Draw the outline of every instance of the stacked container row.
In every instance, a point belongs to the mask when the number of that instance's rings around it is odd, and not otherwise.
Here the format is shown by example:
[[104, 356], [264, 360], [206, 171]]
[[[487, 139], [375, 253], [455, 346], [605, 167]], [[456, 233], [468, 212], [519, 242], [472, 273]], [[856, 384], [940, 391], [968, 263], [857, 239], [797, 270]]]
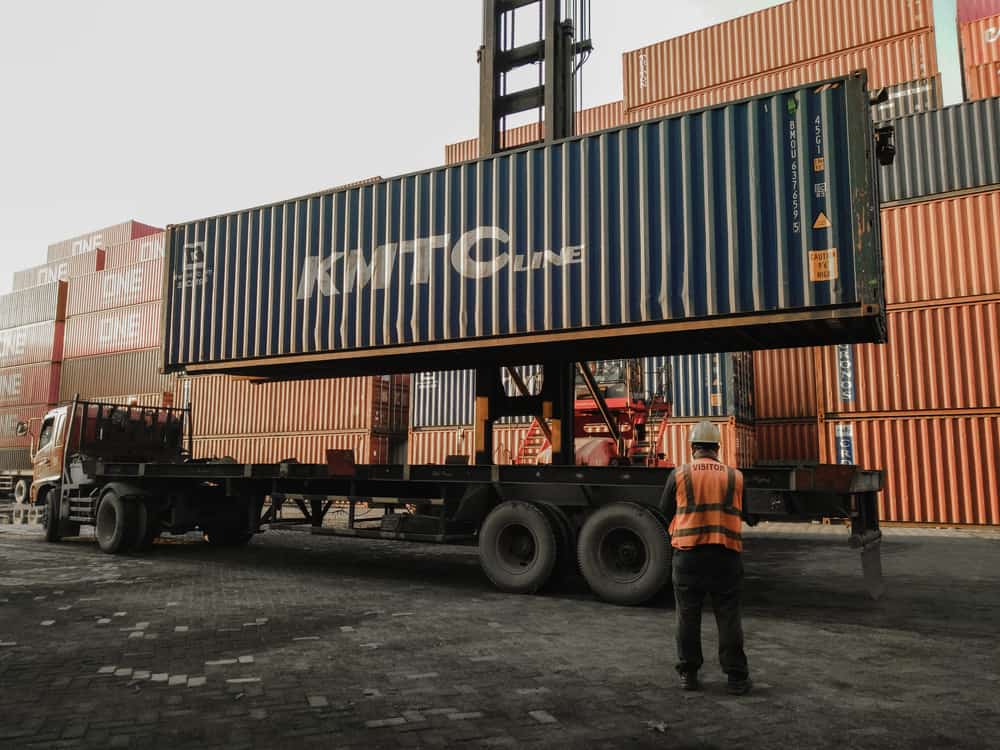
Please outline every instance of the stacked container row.
[[995, 13], [958, 24], [966, 95], [968, 99], [982, 99], [1000, 94], [1000, 9]]
[[156, 234], [161, 233], [161, 229], [132, 220], [125, 222], [54, 243], [48, 246], [47, 255], [47, 262], [60, 261], [78, 255], [92, 252], [104, 248], [121, 245], [137, 239]]

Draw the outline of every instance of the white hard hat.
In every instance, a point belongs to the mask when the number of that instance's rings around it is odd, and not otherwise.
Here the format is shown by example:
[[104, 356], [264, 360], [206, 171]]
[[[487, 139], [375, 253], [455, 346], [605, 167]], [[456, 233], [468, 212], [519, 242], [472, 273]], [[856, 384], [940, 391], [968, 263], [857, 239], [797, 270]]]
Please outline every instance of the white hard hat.
[[705, 444], [720, 445], [721, 441], [721, 434], [719, 428], [713, 423], [709, 421], [701, 421], [692, 428], [690, 435], [690, 444]]

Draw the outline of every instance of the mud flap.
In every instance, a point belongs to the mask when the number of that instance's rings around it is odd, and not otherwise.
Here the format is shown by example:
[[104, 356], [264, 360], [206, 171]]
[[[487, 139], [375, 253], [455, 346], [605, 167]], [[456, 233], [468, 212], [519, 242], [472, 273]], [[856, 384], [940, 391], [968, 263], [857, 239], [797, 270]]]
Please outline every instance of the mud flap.
[[862, 546], [861, 555], [862, 568], [866, 588], [870, 597], [877, 601], [885, 594], [885, 587], [881, 558], [881, 537]]

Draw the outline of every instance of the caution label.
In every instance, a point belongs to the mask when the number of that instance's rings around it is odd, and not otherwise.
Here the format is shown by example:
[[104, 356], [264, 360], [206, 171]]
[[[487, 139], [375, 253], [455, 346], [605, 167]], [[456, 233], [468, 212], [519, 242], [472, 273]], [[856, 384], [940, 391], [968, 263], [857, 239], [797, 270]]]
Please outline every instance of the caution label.
[[817, 173], [825, 171], [825, 157], [817, 157], [813, 159], [813, 170]]
[[809, 252], [810, 282], [823, 282], [839, 279], [839, 273], [837, 251], [836, 247], [832, 249], [812, 251]]
[[821, 230], [828, 229], [832, 226], [830, 221], [824, 212], [820, 211], [813, 225], [813, 230]]

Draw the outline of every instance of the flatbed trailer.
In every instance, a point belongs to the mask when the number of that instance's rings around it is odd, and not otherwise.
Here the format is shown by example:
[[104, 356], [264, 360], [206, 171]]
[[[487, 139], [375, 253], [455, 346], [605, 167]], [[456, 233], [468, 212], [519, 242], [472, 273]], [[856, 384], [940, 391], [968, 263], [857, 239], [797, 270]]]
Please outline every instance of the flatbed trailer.
[[[43, 420], [32, 497], [46, 508], [46, 538], [52, 542], [77, 534], [81, 525], [93, 525], [99, 546], [109, 554], [144, 550], [161, 534], [200, 530], [211, 544], [243, 545], [277, 516], [283, 503], [292, 497], [315, 532], [378, 540], [478, 545], [483, 570], [499, 589], [516, 593], [534, 593], [554, 579], [579, 570], [598, 597], [619, 604], [638, 604], [654, 596], [669, 582], [671, 546], [659, 499], [672, 469], [637, 466], [500, 466], [457, 463], [441, 465], [354, 465], [352, 451], [328, 450], [326, 464], [281, 463], [259, 464], [192, 460], [183, 446], [190, 412], [186, 409], [138, 407], [78, 401], [49, 413]], [[881, 591], [877, 494], [882, 488], [882, 473], [844, 466], [763, 466], [745, 470], [744, 516], [748, 524], [766, 520], [813, 520], [835, 516], [851, 520], [851, 544], [863, 550], [866, 574], [873, 596]], [[323, 520], [337, 500], [348, 503], [348, 523], [342, 527], [324, 527]], [[355, 510], [360, 503], [386, 511], [380, 517], [359, 519]], [[44, 473], [53, 462], [62, 463], [58, 473]], [[135, 454], [155, 454], [156, 460], [136, 460]]]

